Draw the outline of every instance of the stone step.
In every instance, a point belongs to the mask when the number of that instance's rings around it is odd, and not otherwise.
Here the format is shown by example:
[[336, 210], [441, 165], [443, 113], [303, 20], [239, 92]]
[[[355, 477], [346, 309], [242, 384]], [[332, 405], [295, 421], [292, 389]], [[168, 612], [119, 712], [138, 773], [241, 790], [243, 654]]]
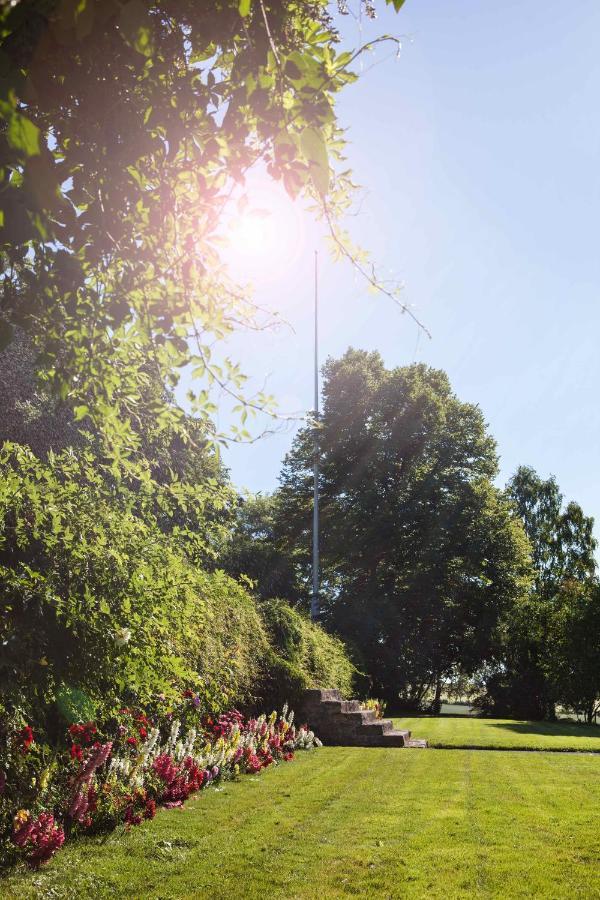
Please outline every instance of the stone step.
[[393, 729], [381, 735], [381, 741], [380, 746], [395, 747], [407, 747], [410, 740], [410, 731], [405, 731]]
[[349, 713], [360, 712], [362, 709], [360, 701], [354, 700], [347, 701], [341, 700], [325, 700], [320, 705], [323, 711], [328, 714], [333, 713]]
[[376, 719], [375, 711], [362, 709], [360, 701], [354, 700], [343, 700], [339, 691], [332, 689], [315, 689], [306, 691], [301, 715], [324, 743], [331, 745], [375, 747], [427, 747], [427, 741], [412, 740], [410, 731], [396, 730], [391, 720]]
[[373, 710], [367, 710], [360, 709], [356, 710], [352, 710], [345, 712], [340, 712], [335, 718], [340, 721], [344, 719], [360, 725], [372, 722], [376, 720], [375, 714]]
[[341, 702], [342, 699], [340, 691], [335, 689], [310, 689], [305, 691], [305, 704], [310, 705], [331, 701], [336, 701]]
[[428, 749], [428, 741], [424, 739], [409, 739], [405, 744], [406, 748], [423, 749]]
[[373, 735], [378, 735], [390, 733], [394, 730], [393, 722], [391, 720], [375, 719], [374, 721], [365, 723], [363, 724], [362, 729], [366, 734]]

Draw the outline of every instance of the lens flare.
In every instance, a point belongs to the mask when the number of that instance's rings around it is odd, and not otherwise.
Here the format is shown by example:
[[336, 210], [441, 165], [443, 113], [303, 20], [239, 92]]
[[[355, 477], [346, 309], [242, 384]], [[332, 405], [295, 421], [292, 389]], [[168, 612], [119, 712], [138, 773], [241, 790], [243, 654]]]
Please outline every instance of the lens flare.
[[247, 186], [244, 196], [230, 217], [226, 235], [227, 247], [225, 257], [232, 273], [240, 279], [263, 283], [275, 281], [283, 276], [298, 259], [304, 249], [304, 213], [287, 195], [282, 187], [258, 181]]

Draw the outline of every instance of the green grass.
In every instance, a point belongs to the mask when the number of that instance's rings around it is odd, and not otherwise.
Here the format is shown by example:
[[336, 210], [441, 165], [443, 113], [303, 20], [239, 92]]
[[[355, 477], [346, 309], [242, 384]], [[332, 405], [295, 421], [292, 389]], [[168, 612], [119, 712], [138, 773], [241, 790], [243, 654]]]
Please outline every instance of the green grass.
[[586, 726], [570, 722], [557, 723], [475, 718], [431, 717], [394, 718], [395, 727], [410, 730], [415, 738], [427, 738], [431, 747], [448, 748], [480, 748], [526, 750], [600, 751], [600, 726]]
[[428, 897], [443, 898], [600, 897], [600, 830], [597, 826], [600, 801], [600, 757], [594, 755], [505, 753], [343, 748], [325, 748], [263, 774], [199, 795], [182, 810], [169, 811], [128, 834], [73, 843], [42, 871], [0, 881], [1, 898], [202, 898], [329, 898], [358, 896], [380, 898]]

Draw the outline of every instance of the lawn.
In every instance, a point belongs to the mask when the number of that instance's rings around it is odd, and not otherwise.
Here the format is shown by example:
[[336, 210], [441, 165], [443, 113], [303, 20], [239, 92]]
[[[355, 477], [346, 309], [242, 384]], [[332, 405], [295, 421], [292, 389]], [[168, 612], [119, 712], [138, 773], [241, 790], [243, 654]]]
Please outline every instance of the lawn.
[[311, 754], [301, 754], [294, 763], [200, 794], [182, 810], [167, 811], [128, 834], [85, 840], [67, 847], [42, 871], [0, 881], [0, 895], [4, 898], [194, 898], [235, 898], [432, 897], [436, 898], [483, 897], [600, 897], [600, 830], [597, 825], [600, 802], [600, 756], [569, 754], [340, 748], [324, 748]]
[[566, 721], [555, 723], [461, 717], [422, 717], [394, 718], [395, 727], [410, 730], [415, 738], [427, 738], [431, 747], [446, 748], [488, 748], [528, 750], [600, 751], [600, 726], [586, 726]]

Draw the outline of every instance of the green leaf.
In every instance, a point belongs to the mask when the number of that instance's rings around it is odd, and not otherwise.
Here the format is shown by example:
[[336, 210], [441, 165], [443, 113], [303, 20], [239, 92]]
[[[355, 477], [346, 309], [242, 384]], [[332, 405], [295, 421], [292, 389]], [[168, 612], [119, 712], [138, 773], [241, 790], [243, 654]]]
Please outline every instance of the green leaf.
[[387, 5], [393, 5], [395, 11], [398, 12], [404, 4], [405, 0], [386, 0]]
[[119, 20], [119, 27], [125, 40], [141, 54], [149, 57], [152, 53], [152, 37], [147, 8], [140, 0], [129, 0], [122, 9]]
[[248, 16], [251, 8], [252, 0], [240, 0], [239, 5], [239, 11], [240, 15], [244, 18]]
[[74, 409], [74, 415], [75, 421], [80, 421], [87, 416], [88, 416], [90, 411], [88, 405], [77, 405]]
[[302, 131], [300, 140], [303, 153], [309, 162], [313, 162], [319, 165], [328, 165], [327, 151], [322, 134], [317, 129], [311, 128], [307, 128]]
[[28, 156], [38, 155], [40, 152], [39, 129], [27, 118], [18, 112], [13, 112], [9, 119], [7, 130], [7, 139], [10, 146], [17, 150], [21, 151]]
[[328, 192], [330, 178], [327, 148], [321, 132], [313, 128], [306, 128], [301, 134], [300, 140], [302, 150], [306, 158], [311, 165], [311, 178], [316, 188], [322, 196]]

